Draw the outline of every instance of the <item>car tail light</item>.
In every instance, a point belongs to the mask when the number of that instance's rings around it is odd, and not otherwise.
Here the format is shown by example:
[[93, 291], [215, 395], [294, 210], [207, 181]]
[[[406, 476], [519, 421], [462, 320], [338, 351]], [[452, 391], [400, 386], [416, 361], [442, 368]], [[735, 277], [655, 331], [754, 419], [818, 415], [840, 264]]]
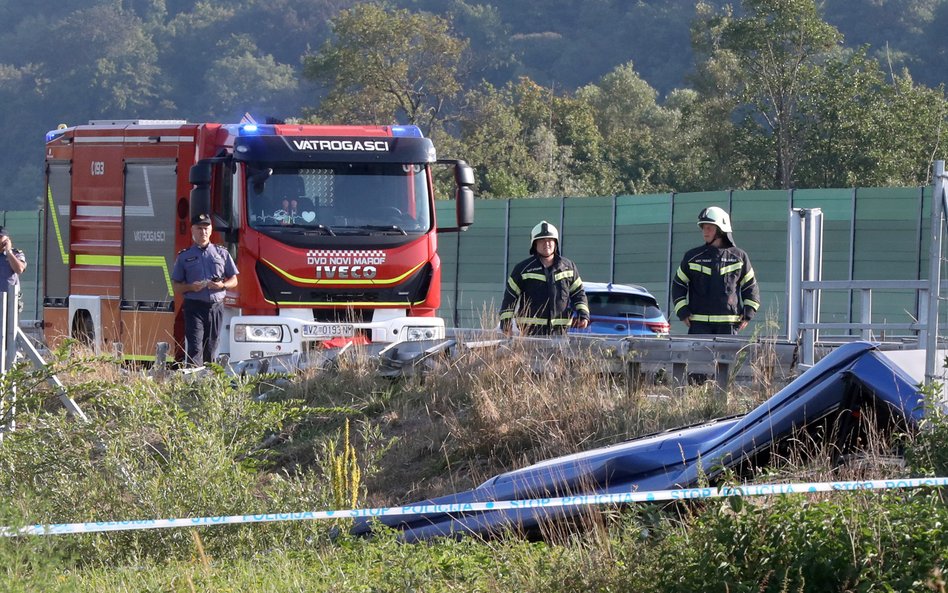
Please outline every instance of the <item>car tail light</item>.
[[659, 334], [668, 334], [670, 331], [670, 323], [662, 321], [664, 322], [646, 322], [646, 326], [654, 333]]

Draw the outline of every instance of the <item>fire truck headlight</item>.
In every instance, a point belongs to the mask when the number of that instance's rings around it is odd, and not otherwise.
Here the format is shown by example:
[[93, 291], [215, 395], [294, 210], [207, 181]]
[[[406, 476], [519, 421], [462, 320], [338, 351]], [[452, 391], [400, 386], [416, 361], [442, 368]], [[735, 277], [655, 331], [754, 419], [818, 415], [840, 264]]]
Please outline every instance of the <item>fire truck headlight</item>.
[[278, 343], [283, 341], [283, 327], [280, 325], [259, 325], [237, 324], [234, 327], [234, 337], [237, 342], [259, 342]]
[[418, 341], [436, 339], [443, 337], [438, 328], [432, 327], [407, 327], [407, 341]]

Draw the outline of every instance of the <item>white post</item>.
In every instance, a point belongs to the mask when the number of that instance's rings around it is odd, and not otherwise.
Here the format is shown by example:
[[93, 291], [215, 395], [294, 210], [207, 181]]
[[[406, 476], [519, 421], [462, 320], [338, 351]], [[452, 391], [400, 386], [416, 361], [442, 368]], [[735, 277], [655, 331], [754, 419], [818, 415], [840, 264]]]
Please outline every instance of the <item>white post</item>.
[[945, 170], [944, 161], [939, 160], [934, 162], [934, 188], [932, 196], [932, 204], [930, 238], [929, 269], [928, 313], [927, 317], [928, 329], [926, 337], [926, 360], [925, 381], [927, 386], [940, 379], [936, 375], [939, 315], [938, 306], [940, 299], [941, 269], [942, 238], [944, 211], [944, 200], [948, 199], [945, 192]]
[[[821, 280], [823, 217], [821, 209], [817, 208], [801, 210], [803, 218], [802, 254], [802, 281], [807, 282], [817, 282]], [[803, 323], [812, 325], [810, 329], [804, 330], [801, 346], [801, 365], [808, 366], [815, 364], [815, 346], [818, 339], [818, 330], [812, 326], [818, 323], [820, 308], [820, 289], [808, 289], [803, 291], [803, 300], [802, 319]]]
[[[6, 287], [3, 296], [3, 321], [2, 374], [9, 373], [15, 363], [17, 351], [16, 335], [18, 327], [19, 284], [11, 284]], [[11, 386], [8, 392], [0, 394], [0, 415], [9, 416], [10, 420], [0, 428], [0, 440], [5, 432], [12, 432], [15, 428], [15, 422], [13, 418], [15, 413], [16, 397], [15, 386]]]
[[787, 331], [786, 340], [793, 343], [800, 338], [799, 327], [802, 311], [802, 290], [801, 286], [802, 276], [802, 221], [803, 209], [791, 209], [789, 214], [788, 229], [787, 281], [786, 326]]
[[[6, 360], [6, 350], [8, 342], [7, 337], [8, 333], [6, 324], [7, 318], [6, 312], [7, 310], [8, 294], [4, 290], [0, 295], [0, 375], [4, 375], [7, 371]], [[0, 393], [0, 398], [4, 395]]]

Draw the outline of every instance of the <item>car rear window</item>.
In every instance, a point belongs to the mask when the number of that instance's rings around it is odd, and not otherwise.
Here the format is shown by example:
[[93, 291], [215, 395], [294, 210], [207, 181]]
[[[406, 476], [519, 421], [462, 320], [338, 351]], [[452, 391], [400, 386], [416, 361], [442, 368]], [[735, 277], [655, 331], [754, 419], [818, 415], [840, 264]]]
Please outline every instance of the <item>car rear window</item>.
[[618, 317], [651, 318], [661, 316], [662, 314], [655, 300], [646, 296], [616, 293], [587, 293], [587, 297], [591, 315]]

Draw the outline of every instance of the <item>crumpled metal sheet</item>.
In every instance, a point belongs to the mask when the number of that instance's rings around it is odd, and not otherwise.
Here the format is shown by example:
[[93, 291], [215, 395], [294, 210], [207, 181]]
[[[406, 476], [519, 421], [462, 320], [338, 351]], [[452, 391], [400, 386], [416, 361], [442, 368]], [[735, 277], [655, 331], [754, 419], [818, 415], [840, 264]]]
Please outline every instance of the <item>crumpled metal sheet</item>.
[[[841, 346], [758, 407], [747, 414], [668, 431], [603, 448], [549, 460], [519, 470], [495, 476], [474, 489], [405, 506], [437, 505], [684, 488], [696, 486], [700, 480], [712, 479], [726, 468], [734, 468], [796, 434], [801, 428], [819, 422], [828, 422], [831, 428], [841, 428], [855, 415], [872, 407], [873, 417], [913, 427], [921, 418], [923, 399], [913, 379], [870, 343], [858, 342]], [[531, 532], [547, 521], [577, 516], [585, 510], [578, 507], [555, 507], [449, 514], [437, 513], [418, 516], [390, 515], [375, 520], [402, 531], [403, 540], [411, 542], [468, 533], [487, 536], [511, 529]], [[371, 532], [371, 523], [360, 518], [352, 529], [357, 535]]]

